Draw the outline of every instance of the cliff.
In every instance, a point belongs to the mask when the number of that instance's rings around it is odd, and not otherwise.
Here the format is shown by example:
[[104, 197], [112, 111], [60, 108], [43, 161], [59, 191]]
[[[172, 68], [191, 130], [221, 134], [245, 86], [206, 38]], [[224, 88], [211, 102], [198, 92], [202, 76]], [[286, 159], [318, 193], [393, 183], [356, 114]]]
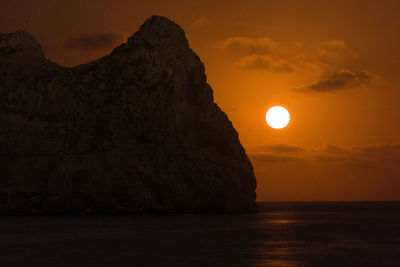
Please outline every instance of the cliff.
[[255, 212], [255, 193], [256, 183], [252, 167], [238, 139], [238, 135], [228, 118], [213, 101], [212, 89], [207, 83], [203, 64], [189, 46], [183, 30], [173, 22], [163, 17], [153, 16], [146, 21], [136, 33], [109, 55], [92, 62], [72, 68], [64, 68], [46, 59], [40, 46], [30, 34], [21, 31], [8, 34], [0, 34], [0, 214], [104, 213], [171, 212]]

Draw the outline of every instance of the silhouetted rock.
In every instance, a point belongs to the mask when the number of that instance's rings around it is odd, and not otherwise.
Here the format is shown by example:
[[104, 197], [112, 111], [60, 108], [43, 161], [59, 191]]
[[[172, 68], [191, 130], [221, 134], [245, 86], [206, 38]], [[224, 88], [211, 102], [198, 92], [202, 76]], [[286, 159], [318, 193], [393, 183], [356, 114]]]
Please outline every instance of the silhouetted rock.
[[36, 54], [42, 57], [44, 57], [43, 51], [40, 45], [36, 41], [29, 33], [22, 31], [18, 31], [13, 33], [7, 34], [0, 34], [0, 55], [5, 56], [3, 55], [11, 54], [17, 52], [26, 52]]
[[0, 214], [26, 213], [39, 214], [59, 213], [169, 212], [242, 212], [255, 211], [255, 191], [256, 183], [252, 167], [238, 139], [238, 135], [228, 118], [213, 101], [212, 90], [206, 81], [203, 64], [189, 47], [183, 30], [173, 22], [163, 17], [153, 16], [127, 42], [118, 47], [109, 55], [90, 63], [71, 68], [64, 68], [45, 59], [41, 47], [29, 34], [22, 32], [0, 35]]

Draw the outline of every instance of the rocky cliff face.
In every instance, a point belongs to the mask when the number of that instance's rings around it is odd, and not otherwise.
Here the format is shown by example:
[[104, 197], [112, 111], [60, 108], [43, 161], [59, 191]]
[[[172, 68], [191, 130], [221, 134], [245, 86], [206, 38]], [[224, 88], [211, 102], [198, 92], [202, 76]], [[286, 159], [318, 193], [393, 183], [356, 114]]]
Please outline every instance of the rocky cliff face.
[[238, 139], [238, 135], [228, 118], [213, 101], [212, 90], [206, 81], [203, 64], [189, 47], [183, 31], [179, 26], [166, 18], [153, 16], [127, 42], [118, 47], [109, 55], [90, 63], [72, 68], [64, 68], [45, 59], [41, 46], [26, 32], [0, 34], [0, 214], [92, 213], [137, 212], [244, 212], [255, 211], [255, 191], [256, 183], [252, 167]]

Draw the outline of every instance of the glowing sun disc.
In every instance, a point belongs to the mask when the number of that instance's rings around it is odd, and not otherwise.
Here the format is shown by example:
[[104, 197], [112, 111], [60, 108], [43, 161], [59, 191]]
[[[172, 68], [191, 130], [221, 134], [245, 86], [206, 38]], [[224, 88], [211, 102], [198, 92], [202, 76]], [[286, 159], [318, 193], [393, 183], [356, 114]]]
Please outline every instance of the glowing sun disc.
[[277, 129], [281, 129], [287, 126], [290, 120], [290, 115], [288, 111], [283, 107], [279, 106], [274, 106], [269, 109], [266, 114], [266, 121], [268, 125], [272, 128]]

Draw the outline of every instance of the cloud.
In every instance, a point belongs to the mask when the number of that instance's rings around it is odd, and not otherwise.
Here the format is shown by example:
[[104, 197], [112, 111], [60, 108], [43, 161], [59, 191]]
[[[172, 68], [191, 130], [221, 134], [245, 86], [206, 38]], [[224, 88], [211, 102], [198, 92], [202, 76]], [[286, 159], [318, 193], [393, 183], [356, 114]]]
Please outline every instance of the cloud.
[[276, 144], [278, 145], [265, 146], [261, 146], [260, 149], [263, 149], [275, 152], [282, 153], [296, 153], [303, 152], [304, 150], [303, 148], [296, 146], [287, 145], [283, 144]]
[[203, 16], [199, 18], [194, 21], [190, 26], [190, 27], [194, 29], [198, 29], [208, 25], [212, 23], [211, 22], [207, 17]]
[[249, 154], [249, 157], [254, 160], [256, 161], [267, 162], [288, 162], [301, 160], [301, 158], [297, 157], [289, 156], [285, 155], [267, 154]]
[[400, 161], [400, 144], [396, 143], [394, 144], [384, 144], [372, 146], [364, 146], [352, 147], [356, 154], [357, 153], [369, 159], [376, 159], [395, 160]]
[[125, 40], [121, 34], [113, 33], [93, 33], [89, 34], [85, 33], [78, 36], [72, 37], [65, 42], [65, 47], [70, 50], [102, 50], [106, 49], [111, 48], [116, 45], [123, 42]]
[[289, 74], [297, 74], [299, 84], [307, 84], [307, 86], [298, 87], [299, 91], [322, 92], [335, 91], [365, 85], [370, 81], [372, 73], [356, 69], [351, 70], [346, 66], [353, 66], [354, 61], [358, 58], [358, 53], [353, 50], [344, 40], [331, 40], [308, 43], [297, 41], [289, 42], [277, 41], [268, 37], [254, 38], [239, 36], [235, 36], [226, 39], [220, 43], [220, 47], [224, 52], [229, 52], [229, 56], [233, 61], [232, 66], [238, 69], [245, 70], [262, 70], [270, 72], [277, 72]]
[[329, 60], [331, 61], [339, 59], [344, 59], [351, 60], [357, 57], [359, 55], [354, 51], [352, 50], [344, 40], [328, 40], [330, 41], [325, 41], [312, 45], [312, 48], [315, 52], [318, 57], [323, 60]]
[[372, 78], [372, 75], [365, 71], [351, 71], [347, 69], [342, 69], [335, 72], [329, 76], [314, 83], [297, 88], [295, 88], [296, 91], [309, 92], [319, 92], [321, 93], [335, 91], [349, 89], [369, 84]]
[[326, 164], [358, 165], [360, 164], [364, 166], [373, 165], [388, 164], [392, 163], [396, 164], [400, 164], [400, 143], [394, 143], [392, 144], [382, 144], [358, 146], [344, 147], [328, 144], [320, 148], [308, 149], [295, 146], [280, 144], [268, 146], [260, 146], [252, 149], [249, 154], [250, 158], [255, 161], [267, 163], [283, 162], [304, 161], [316, 161]]
[[334, 145], [330, 144], [327, 144], [322, 150], [325, 152], [329, 153], [338, 154], [346, 153], [350, 150]]
[[249, 156], [250, 158], [256, 161], [267, 162], [286, 162], [297, 161], [302, 159], [301, 153], [304, 152], [304, 149], [300, 147], [282, 144], [275, 144], [277, 145], [259, 146], [253, 149]]
[[259, 69], [272, 70], [278, 72], [292, 72], [293, 68], [292, 64], [285, 60], [279, 59], [274, 59], [267, 55], [251, 55], [249, 56], [245, 56], [235, 63], [235, 66], [241, 69]]
[[239, 52], [249, 54], [261, 54], [270, 53], [278, 47], [278, 43], [266, 37], [262, 38], [235, 37], [231, 37], [222, 42], [221, 47], [224, 50], [229, 50], [235, 52]]
[[400, 143], [394, 143], [392, 144], [388, 144], [366, 145], [362, 146], [342, 147], [328, 144], [322, 149], [318, 150], [314, 150], [314, 156], [318, 159], [325, 161], [344, 161], [352, 163], [356, 162], [357, 163], [363, 162], [366, 163], [370, 163], [389, 162], [396, 161], [400, 162]]

